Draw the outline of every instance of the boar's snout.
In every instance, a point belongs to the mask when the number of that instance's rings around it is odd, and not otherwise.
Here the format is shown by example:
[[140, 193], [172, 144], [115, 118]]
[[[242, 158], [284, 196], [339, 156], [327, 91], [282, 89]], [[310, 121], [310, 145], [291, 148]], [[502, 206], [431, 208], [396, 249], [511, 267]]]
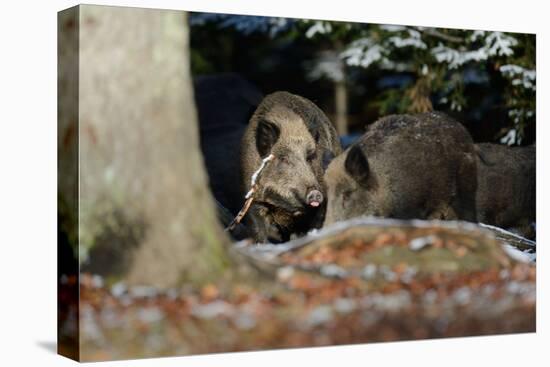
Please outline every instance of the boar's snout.
[[311, 190], [307, 195], [306, 200], [308, 205], [313, 207], [317, 207], [323, 202], [324, 198], [322, 193], [318, 190]]

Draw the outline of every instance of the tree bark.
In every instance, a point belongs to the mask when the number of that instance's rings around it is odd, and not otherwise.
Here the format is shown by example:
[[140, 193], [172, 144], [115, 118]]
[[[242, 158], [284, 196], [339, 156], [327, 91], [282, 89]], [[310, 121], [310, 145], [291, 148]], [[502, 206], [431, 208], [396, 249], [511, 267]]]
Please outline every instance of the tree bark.
[[[334, 90], [335, 110], [336, 122], [335, 120], [336, 129], [339, 135], [343, 136], [348, 134], [348, 92], [346, 82], [346, 68], [345, 63], [342, 62], [341, 70], [343, 75], [341, 79], [334, 82]], [[344, 45], [339, 41], [335, 41], [335, 48], [338, 56], [340, 55], [344, 48]]]
[[348, 132], [348, 121], [347, 117], [348, 111], [347, 104], [348, 96], [346, 84], [345, 80], [335, 82], [334, 86], [335, 90], [335, 101], [336, 123], [336, 130], [340, 136], [346, 135]]
[[168, 287], [187, 282], [207, 281], [220, 278], [231, 261], [224, 247], [229, 241], [217, 220], [200, 150], [196, 115], [190, 74], [187, 14], [180, 11], [174, 11], [98, 6], [80, 6], [80, 220], [79, 232], [81, 253], [96, 254], [101, 247], [110, 248], [109, 255], [99, 256], [94, 269], [108, 268], [116, 253], [133, 254], [123, 267], [114, 268], [121, 270], [129, 283]]

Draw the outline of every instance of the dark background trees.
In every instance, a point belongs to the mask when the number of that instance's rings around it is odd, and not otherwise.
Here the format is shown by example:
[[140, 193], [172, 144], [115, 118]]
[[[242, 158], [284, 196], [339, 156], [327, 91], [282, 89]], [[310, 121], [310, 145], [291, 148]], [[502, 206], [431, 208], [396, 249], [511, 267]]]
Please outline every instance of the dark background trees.
[[465, 124], [477, 142], [497, 142], [513, 145], [527, 145], [535, 142], [535, 100], [536, 84], [535, 61], [535, 35], [498, 32], [320, 21], [277, 18], [191, 13], [191, 62], [193, 75], [200, 75], [224, 72], [236, 72], [256, 84], [264, 94], [277, 90], [288, 90], [310, 98], [329, 114], [341, 134], [361, 132], [367, 124], [374, 122], [378, 117], [392, 113], [419, 112], [434, 109], [447, 112]]

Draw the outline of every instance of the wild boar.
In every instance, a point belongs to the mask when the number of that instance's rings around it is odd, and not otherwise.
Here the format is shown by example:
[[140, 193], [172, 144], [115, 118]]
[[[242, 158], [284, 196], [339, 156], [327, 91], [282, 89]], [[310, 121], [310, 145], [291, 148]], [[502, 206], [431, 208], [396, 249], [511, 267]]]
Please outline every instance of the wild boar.
[[526, 237], [533, 239], [535, 234], [532, 225], [535, 221], [536, 211], [536, 150], [534, 146], [522, 147], [510, 147], [496, 144], [485, 143], [476, 145], [483, 158], [478, 160], [478, 187], [476, 201], [478, 220], [483, 223], [510, 229], [521, 234]]
[[438, 111], [415, 115], [393, 115], [382, 118], [371, 125], [360, 139], [332, 161], [324, 176], [328, 193], [328, 201], [324, 225], [328, 225], [337, 221], [363, 215], [404, 219], [459, 219], [476, 222], [475, 199], [477, 183], [476, 174], [476, 154], [471, 136], [461, 124]]
[[274, 159], [267, 164], [259, 177], [258, 186], [252, 206], [244, 219], [256, 242], [271, 242], [275, 243], [288, 241], [292, 235], [299, 235], [322, 225], [326, 203], [326, 189], [323, 180], [324, 170], [332, 158], [341, 152], [338, 136], [332, 124], [322, 111], [311, 101], [303, 97], [286, 92], [276, 92], [265, 97], [254, 113], [243, 137], [241, 148], [241, 166], [243, 195], [251, 189], [251, 177], [260, 166], [263, 159], [273, 153]]

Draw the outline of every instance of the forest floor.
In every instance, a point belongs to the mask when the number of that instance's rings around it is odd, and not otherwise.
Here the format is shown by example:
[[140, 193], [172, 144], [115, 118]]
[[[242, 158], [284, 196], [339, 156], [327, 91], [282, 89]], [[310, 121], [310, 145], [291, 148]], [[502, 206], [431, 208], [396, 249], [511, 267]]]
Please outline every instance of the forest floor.
[[511, 333], [535, 332], [536, 319], [536, 268], [532, 249], [525, 245], [515, 254], [485, 229], [469, 224], [385, 221], [378, 223], [352, 223], [281, 245], [253, 245], [239, 242], [235, 248], [246, 255], [270, 280], [271, 286], [259, 286], [249, 282], [226, 284], [208, 284], [199, 288], [183, 287], [162, 292], [150, 287], [128, 287], [121, 283], [109, 285], [98, 275], [84, 274], [79, 278], [64, 278], [65, 288], [80, 287], [80, 310], [81, 360], [86, 361], [329, 345]]

